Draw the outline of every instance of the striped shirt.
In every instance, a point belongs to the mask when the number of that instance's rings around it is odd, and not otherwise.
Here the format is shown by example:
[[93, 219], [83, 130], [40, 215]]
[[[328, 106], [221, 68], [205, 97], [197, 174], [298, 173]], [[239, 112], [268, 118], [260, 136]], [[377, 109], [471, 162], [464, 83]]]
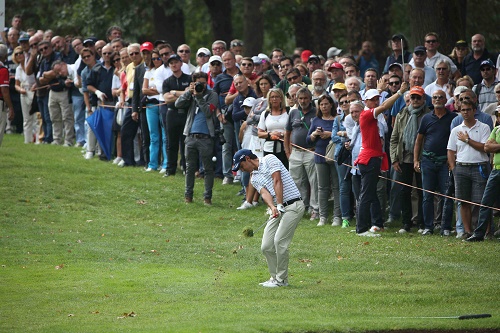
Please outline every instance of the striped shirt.
[[272, 174], [277, 171], [281, 172], [281, 176], [283, 187], [283, 203], [300, 197], [300, 193], [289, 172], [281, 162], [275, 155], [270, 154], [259, 159], [259, 165], [258, 169], [252, 172], [251, 182], [255, 189], [260, 193], [262, 188], [266, 188], [273, 197], [273, 201], [277, 204], [276, 200], [276, 196]]

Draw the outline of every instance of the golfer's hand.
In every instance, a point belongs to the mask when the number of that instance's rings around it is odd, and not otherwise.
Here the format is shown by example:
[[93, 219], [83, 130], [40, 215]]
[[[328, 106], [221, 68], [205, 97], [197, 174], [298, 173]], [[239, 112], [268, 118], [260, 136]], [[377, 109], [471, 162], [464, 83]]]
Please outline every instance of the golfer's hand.
[[278, 210], [276, 206], [272, 206], [271, 209], [271, 216], [272, 218], [276, 218], [279, 217], [280, 213]]

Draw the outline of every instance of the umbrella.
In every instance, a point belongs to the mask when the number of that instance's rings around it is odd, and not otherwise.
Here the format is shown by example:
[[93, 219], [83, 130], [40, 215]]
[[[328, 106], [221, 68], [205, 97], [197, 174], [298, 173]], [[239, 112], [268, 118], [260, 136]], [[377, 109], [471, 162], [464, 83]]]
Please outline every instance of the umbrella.
[[112, 146], [113, 139], [112, 126], [114, 118], [114, 112], [109, 109], [101, 107], [97, 107], [95, 110], [86, 120], [88, 124], [92, 130], [97, 139], [102, 150], [105, 154], [108, 160], [112, 159], [111, 158]]

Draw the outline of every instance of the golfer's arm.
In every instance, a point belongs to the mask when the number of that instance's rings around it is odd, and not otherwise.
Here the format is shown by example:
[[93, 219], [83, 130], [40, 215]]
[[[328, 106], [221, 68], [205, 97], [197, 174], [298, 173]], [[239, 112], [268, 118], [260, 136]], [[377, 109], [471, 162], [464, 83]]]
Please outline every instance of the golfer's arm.
[[275, 171], [272, 175], [273, 181], [273, 185], [276, 197], [276, 200], [277, 204], [283, 204], [283, 185], [281, 177], [281, 172], [279, 171]]
[[380, 113], [382, 113], [393, 106], [397, 99], [399, 99], [402, 95], [399, 94], [399, 90], [398, 93], [393, 94], [390, 98], [384, 101], [379, 107], [375, 108], [375, 115], [373, 116], [377, 117]]
[[276, 206], [274, 206], [273, 198], [270, 193], [267, 189], [263, 187], [260, 192], [260, 194], [263, 200], [270, 209], [272, 209]]

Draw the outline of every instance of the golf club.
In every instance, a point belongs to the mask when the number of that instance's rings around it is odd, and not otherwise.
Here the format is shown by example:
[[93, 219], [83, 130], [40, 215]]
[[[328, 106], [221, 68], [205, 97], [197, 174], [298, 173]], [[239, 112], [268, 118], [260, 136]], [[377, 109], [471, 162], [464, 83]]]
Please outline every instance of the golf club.
[[391, 317], [389, 318], [402, 319], [454, 319], [465, 320], [472, 319], [489, 318], [493, 316], [490, 314], [468, 314], [470, 315], [450, 316], [422, 317]]

